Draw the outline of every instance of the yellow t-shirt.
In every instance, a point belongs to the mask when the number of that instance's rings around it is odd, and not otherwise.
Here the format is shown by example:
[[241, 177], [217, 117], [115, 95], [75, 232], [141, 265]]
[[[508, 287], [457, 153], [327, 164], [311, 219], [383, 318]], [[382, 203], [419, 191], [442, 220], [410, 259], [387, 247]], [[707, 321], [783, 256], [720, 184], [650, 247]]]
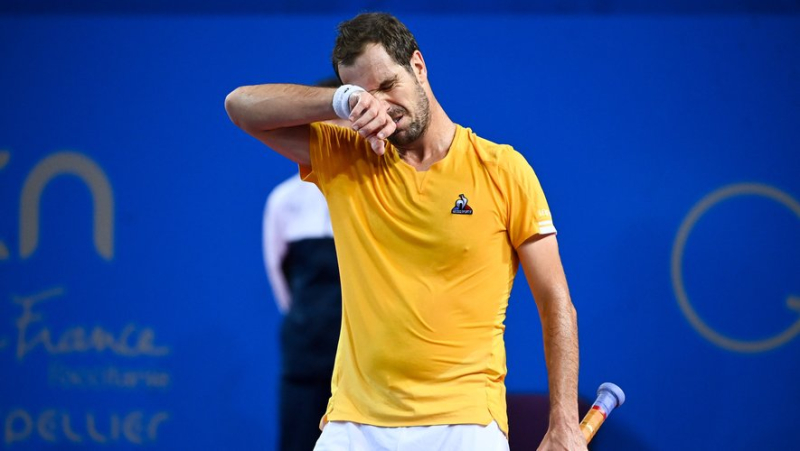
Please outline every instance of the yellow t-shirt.
[[515, 248], [535, 234], [555, 233], [548, 206], [535, 173], [522, 155], [509, 146], [493, 144], [459, 125], [447, 156], [421, 173], [402, 160], [390, 144], [383, 156], [374, 155], [367, 142], [352, 130], [319, 122], [311, 126], [311, 167], [301, 167], [301, 177], [318, 185], [328, 200], [342, 281], [343, 320], [332, 381], [332, 393], [326, 413], [328, 421], [348, 421], [379, 426], [415, 426], [441, 424], [487, 424], [495, 419], [503, 431], [508, 431], [505, 396], [506, 357], [503, 337], [506, 309], [518, 263]]

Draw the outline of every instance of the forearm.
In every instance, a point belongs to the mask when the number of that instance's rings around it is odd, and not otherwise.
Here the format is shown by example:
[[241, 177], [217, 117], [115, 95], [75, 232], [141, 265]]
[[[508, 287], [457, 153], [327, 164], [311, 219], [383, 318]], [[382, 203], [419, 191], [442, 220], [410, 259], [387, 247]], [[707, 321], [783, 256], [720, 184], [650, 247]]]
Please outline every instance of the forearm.
[[287, 84], [266, 84], [240, 87], [229, 94], [225, 100], [225, 107], [229, 116], [234, 123], [245, 131], [253, 132], [268, 131], [308, 124], [314, 122], [335, 119], [336, 115], [332, 107], [332, 99], [336, 89]]
[[546, 365], [548, 372], [548, 383], [550, 394], [550, 423], [551, 427], [562, 425], [569, 427], [577, 427], [579, 422], [579, 416], [577, 408], [577, 394], [579, 363], [579, 351], [576, 312], [565, 288], [561, 291], [547, 294], [548, 299], [539, 301], [542, 326]]
[[551, 405], [551, 425], [565, 425], [569, 429], [578, 426], [577, 394], [579, 359], [577, 316], [570, 297], [567, 282], [560, 259], [555, 234], [542, 237], [532, 237], [517, 250], [538, 309], [542, 329]]

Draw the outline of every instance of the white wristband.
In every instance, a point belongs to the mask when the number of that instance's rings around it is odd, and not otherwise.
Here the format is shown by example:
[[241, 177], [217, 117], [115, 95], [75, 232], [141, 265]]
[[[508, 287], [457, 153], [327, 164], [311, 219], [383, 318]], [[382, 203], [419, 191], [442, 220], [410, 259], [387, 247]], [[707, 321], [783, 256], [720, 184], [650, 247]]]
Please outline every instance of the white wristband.
[[332, 104], [334, 111], [339, 118], [348, 120], [351, 113], [351, 107], [350, 109], [349, 99], [352, 94], [365, 91], [363, 88], [355, 85], [342, 85], [334, 93]]

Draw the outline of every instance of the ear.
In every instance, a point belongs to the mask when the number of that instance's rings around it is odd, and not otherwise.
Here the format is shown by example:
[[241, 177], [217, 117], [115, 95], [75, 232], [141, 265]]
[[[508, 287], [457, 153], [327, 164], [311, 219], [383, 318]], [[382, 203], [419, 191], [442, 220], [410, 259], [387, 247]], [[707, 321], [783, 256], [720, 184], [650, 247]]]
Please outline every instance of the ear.
[[412, 55], [410, 62], [413, 74], [414, 74], [420, 84], [423, 85], [427, 83], [427, 68], [423, 57], [420, 51], [416, 50]]

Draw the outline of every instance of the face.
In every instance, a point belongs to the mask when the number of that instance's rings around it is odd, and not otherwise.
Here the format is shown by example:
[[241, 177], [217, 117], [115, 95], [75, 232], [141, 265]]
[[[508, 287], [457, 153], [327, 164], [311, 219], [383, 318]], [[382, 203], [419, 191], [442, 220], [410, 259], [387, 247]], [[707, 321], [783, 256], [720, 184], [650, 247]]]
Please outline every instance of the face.
[[370, 44], [360, 56], [349, 66], [339, 65], [339, 75], [345, 84], [354, 84], [362, 87], [379, 99], [387, 102], [389, 115], [396, 121], [397, 128], [394, 134], [388, 138], [393, 145], [400, 146], [408, 145], [421, 137], [426, 130], [430, 121], [430, 107], [427, 94], [416, 76], [424, 71], [424, 64], [419, 53], [415, 53], [411, 62], [414, 73], [410, 73], [406, 68], [396, 63], [380, 44]]

